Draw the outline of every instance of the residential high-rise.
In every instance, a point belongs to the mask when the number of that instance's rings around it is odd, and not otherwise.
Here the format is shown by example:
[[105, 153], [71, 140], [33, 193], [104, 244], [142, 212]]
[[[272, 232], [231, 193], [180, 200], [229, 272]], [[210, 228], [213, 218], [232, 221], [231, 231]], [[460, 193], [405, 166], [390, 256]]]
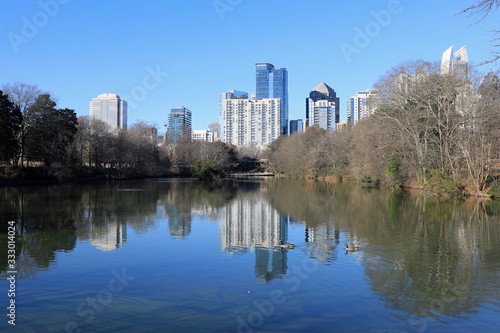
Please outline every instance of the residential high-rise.
[[223, 120], [224, 118], [225, 135], [224, 142], [228, 144], [237, 145], [268, 145], [278, 138], [281, 134], [281, 99], [277, 98], [267, 99], [260, 100], [238, 99], [224, 99]]
[[288, 134], [288, 73], [286, 68], [276, 69], [272, 64], [266, 63], [256, 63], [256, 99], [261, 100], [267, 98], [281, 98], [281, 134], [286, 135]]
[[171, 109], [168, 120], [166, 136], [166, 142], [169, 144], [176, 144], [183, 135], [187, 135], [191, 136], [191, 111], [183, 106], [179, 106]]
[[303, 132], [303, 121], [302, 119], [298, 119], [296, 120], [290, 120], [290, 135], [294, 134], [295, 133], [299, 133]]
[[321, 83], [310, 92], [309, 98], [306, 98], [306, 126], [310, 126], [317, 125], [322, 128], [330, 130], [335, 128], [335, 124], [340, 121], [340, 100], [333, 89], [324, 83]]
[[468, 79], [469, 73], [468, 55], [467, 54], [466, 46], [464, 46], [454, 53], [455, 59], [453, 59], [453, 52], [454, 46], [452, 46], [444, 52], [442, 56], [440, 75], [454, 75], [462, 79]]
[[210, 131], [206, 130], [192, 130], [191, 133], [191, 137], [192, 141], [201, 141], [210, 142], [210, 143], [214, 142], [214, 133]]
[[378, 106], [377, 90], [369, 89], [365, 91], [360, 91], [355, 95], [351, 97], [347, 104], [347, 113], [348, 122], [352, 125], [356, 124], [360, 120], [369, 116], [374, 113], [374, 112]]
[[219, 137], [224, 138], [225, 129], [224, 126], [223, 116], [224, 100], [227, 99], [248, 99], [248, 92], [246, 92], [235, 90], [230, 90], [226, 92], [219, 93], [219, 121], [221, 125], [221, 127], [219, 133]]
[[118, 128], [127, 130], [127, 101], [119, 97], [118, 95], [106, 93], [107, 94], [102, 94], [90, 101], [89, 108], [90, 119], [97, 119], [103, 121], [108, 125], [108, 129], [112, 131]]

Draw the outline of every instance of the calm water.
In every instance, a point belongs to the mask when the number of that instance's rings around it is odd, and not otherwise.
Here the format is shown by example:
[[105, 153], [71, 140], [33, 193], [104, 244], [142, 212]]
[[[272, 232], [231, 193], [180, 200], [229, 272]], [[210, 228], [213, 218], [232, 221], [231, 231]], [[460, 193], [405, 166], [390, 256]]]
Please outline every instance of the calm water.
[[[31, 332], [308, 332], [497, 332], [500, 325], [500, 204], [472, 200], [464, 202], [438, 201], [381, 190], [280, 180], [229, 181], [216, 187], [188, 181], [152, 180], [85, 185], [70, 185], [0, 189], [0, 209], [2, 222], [0, 268], [1, 330]], [[16, 221], [17, 278], [15, 287], [16, 329], [7, 323], [8, 290], [7, 221]], [[344, 243], [359, 246], [360, 251], [345, 253]], [[292, 250], [280, 248], [280, 239], [295, 244]]]

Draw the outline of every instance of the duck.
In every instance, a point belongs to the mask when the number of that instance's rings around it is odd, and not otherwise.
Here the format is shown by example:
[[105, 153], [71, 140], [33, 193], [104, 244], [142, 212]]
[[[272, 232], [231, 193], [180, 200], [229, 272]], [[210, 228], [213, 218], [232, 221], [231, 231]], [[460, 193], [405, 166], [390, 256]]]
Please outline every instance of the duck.
[[293, 249], [294, 247], [294, 245], [289, 243], [285, 243], [284, 245], [282, 240], [280, 240], [280, 246], [283, 248], [289, 249]]
[[346, 243], [345, 242], [345, 247], [346, 251], [355, 251], [359, 249], [359, 247], [350, 246]]

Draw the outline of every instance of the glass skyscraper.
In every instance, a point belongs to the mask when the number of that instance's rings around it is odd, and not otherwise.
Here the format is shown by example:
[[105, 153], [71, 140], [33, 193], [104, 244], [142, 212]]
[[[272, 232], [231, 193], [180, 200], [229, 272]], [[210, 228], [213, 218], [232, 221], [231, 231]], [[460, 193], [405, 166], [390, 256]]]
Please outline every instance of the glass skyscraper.
[[294, 134], [295, 133], [299, 133], [303, 132], [303, 121], [302, 119], [298, 119], [296, 120], [290, 120], [290, 135]]
[[191, 129], [192, 131], [191, 122], [191, 111], [183, 106], [179, 106], [171, 109], [168, 120], [166, 136], [166, 142], [169, 144], [176, 144], [183, 135], [187, 135], [191, 136]]
[[266, 63], [256, 63], [256, 99], [261, 100], [265, 98], [281, 98], [281, 134], [286, 135], [288, 134], [288, 73], [286, 68], [276, 69], [272, 64]]

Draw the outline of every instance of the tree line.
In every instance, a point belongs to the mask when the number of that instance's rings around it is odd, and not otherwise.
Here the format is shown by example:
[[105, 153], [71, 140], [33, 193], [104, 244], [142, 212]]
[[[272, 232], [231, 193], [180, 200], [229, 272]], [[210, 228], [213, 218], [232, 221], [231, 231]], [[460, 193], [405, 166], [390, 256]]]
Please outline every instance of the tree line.
[[339, 180], [353, 179], [365, 181], [384, 183], [390, 186], [403, 186], [420, 187], [433, 192], [451, 194], [471, 193], [476, 194], [484, 193], [487, 188], [498, 189], [493, 177], [500, 169], [500, 97], [497, 84], [481, 84], [480, 76], [472, 70], [468, 79], [453, 75], [439, 75], [439, 64], [422, 61], [414, 61], [395, 67], [382, 76], [375, 85], [379, 95], [368, 102], [378, 105], [374, 114], [352, 126], [332, 132], [310, 126], [305, 133], [280, 138], [271, 145], [268, 154], [269, 163], [277, 172], [300, 177], [310, 176], [314, 177], [331, 176]]
[[3, 165], [3, 178], [53, 177], [61, 180], [73, 178], [86, 178], [98, 176], [133, 177], [184, 176], [197, 176], [210, 179], [232, 169], [236, 164], [238, 156], [236, 149], [219, 142], [212, 143], [193, 141], [187, 135], [174, 145], [158, 145], [158, 138], [152, 126], [140, 121], [134, 124], [126, 131], [122, 130], [110, 132], [106, 123], [86, 117], [77, 117], [75, 110], [58, 108], [54, 97], [32, 85], [21, 83], [4, 85], [0, 91], [0, 161]]

